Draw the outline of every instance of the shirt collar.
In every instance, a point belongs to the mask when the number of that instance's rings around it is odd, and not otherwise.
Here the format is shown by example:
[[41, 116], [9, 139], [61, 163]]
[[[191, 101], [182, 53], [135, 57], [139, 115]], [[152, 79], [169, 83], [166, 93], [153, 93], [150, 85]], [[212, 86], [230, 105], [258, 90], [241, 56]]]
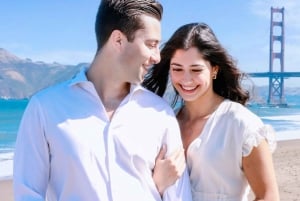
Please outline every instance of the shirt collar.
[[131, 84], [130, 89], [130, 91], [128, 95], [128, 101], [134, 99], [132, 98], [140, 92], [142, 93], [143, 91], [147, 91], [147, 89], [146, 89], [142, 86], [140, 85], [142, 84]]
[[[89, 67], [82, 67], [79, 72], [72, 78], [69, 85], [71, 86], [76, 85], [82, 83], [89, 82], [86, 75], [87, 71]], [[144, 91], [148, 90], [146, 89], [140, 84], [131, 84], [130, 88], [130, 92], [129, 93], [131, 99], [131, 96], [139, 91]]]
[[145, 91], [146, 89], [139, 84], [131, 84], [130, 91], [130, 93], [134, 93], [140, 90], [141, 90]]
[[82, 68], [81, 68], [79, 72], [74, 76], [73, 77], [70, 82], [70, 86], [75, 85], [81, 83], [88, 82], [88, 80], [86, 74], [86, 73], [88, 69], [88, 67], [84, 67]]

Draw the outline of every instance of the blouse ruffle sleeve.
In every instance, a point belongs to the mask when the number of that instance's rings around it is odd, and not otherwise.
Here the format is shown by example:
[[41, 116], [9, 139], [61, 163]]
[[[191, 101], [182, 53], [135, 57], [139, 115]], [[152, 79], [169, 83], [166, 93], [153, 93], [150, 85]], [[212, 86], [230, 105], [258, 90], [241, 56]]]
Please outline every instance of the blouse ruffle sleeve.
[[261, 141], [265, 139], [269, 145], [269, 147], [272, 153], [275, 151], [277, 144], [275, 134], [275, 132], [272, 126], [270, 125], [264, 125], [255, 131], [252, 128], [251, 130], [249, 129], [246, 131], [243, 145], [242, 150], [243, 157], [244, 157], [248, 156], [251, 152], [253, 148], [253, 147], [257, 147], [261, 142]]

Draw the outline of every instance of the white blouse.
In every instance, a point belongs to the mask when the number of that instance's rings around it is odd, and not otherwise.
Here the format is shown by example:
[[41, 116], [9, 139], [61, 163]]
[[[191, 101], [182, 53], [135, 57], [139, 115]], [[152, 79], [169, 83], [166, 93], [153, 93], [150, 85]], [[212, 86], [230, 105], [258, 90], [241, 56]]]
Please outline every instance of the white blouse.
[[260, 118], [245, 107], [240, 104], [228, 100], [224, 100], [215, 112], [211, 116], [206, 123], [201, 134], [190, 145], [187, 151], [187, 164], [190, 176], [193, 197], [193, 201], [246, 201], [249, 191], [249, 186], [242, 168], [242, 158], [250, 154], [254, 146], [258, 146], [262, 139], [267, 139], [271, 149], [274, 150], [276, 145], [274, 131], [271, 126], [264, 125]]

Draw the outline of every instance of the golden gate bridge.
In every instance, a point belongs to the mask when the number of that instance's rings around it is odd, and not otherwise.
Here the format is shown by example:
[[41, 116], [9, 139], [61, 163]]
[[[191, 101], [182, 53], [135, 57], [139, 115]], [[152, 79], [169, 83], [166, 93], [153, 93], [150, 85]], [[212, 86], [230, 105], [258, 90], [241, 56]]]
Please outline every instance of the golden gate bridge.
[[[294, 77], [300, 77], [300, 72], [285, 72], [284, 61], [284, 41], [285, 37], [284, 30], [284, 8], [275, 8], [271, 7], [270, 40], [269, 63], [269, 72], [253, 73], [248, 73], [249, 76], [254, 77], [258, 77], [260, 78], [265, 77], [269, 78], [269, 86], [268, 97], [267, 101], [268, 105], [273, 105], [286, 106], [287, 104], [285, 99], [284, 86], [284, 79]], [[279, 61], [279, 68], [275, 69], [274, 61]], [[280, 15], [279, 19], [274, 19], [275, 14]], [[280, 43], [278, 48], [276, 45], [275, 47], [276, 43]]]

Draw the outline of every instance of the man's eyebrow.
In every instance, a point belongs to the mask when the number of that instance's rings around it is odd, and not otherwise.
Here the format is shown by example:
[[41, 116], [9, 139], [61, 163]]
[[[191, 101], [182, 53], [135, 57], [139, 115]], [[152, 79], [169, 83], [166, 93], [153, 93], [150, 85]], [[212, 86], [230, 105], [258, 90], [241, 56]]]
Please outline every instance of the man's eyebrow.
[[148, 41], [146, 42], [155, 43], [160, 43], [160, 40], [156, 39], [149, 39], [145, 41]]

